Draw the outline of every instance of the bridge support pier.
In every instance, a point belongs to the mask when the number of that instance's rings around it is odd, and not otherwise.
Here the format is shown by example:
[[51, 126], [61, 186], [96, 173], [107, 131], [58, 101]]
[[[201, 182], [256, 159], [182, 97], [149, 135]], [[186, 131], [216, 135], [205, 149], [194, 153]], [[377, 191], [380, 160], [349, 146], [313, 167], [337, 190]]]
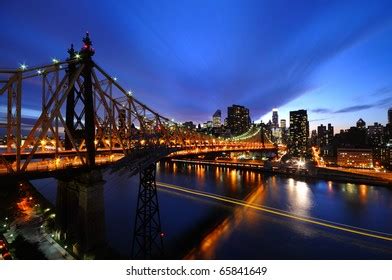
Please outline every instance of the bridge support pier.
[[104, 182], [100, 171], [94, 170], [75, 176], [65, 176], [58, 179], [56, 206], [56, 218], [57, 238], [65, 240], [73, 244], [73, 252], [83, 259], [90, 258], [94, 258], [94, 255], [106, 245], [105, 230], [104, 191]]
[[132, 248], [132, 257], [135, 259], [156, 259], [163, 258], [164, 254], [163, 245], [163, 235], [161, 228], [159, 208], [156, 184], [156, 164], [152, 163], [147, 167], [140, 171], [140, 177], [138, 197]]

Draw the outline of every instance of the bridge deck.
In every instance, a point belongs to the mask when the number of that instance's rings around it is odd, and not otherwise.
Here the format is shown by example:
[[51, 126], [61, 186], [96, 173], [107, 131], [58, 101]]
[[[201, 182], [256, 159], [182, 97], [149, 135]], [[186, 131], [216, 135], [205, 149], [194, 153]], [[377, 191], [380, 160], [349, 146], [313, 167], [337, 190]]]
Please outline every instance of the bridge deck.
[[[62, 170], [68, 170], [83, 169], [87, 167], [85, 165], [77, 155], [76, 151], [72, 150], [70, 151], [62, 151], [57, 153], [54, 151], [44, 151], [36, 153], [33, 160], [28, 164], [25, 170], [18, 172], [16, 170], [15, 154], [9, 153], [4, 153], [0, 155], [9, 162], [8, 166], [0, 163], [0, 177], [14, 176], [23, 173], [24, 175], [42, 173], [48, 175], [45, 177], [50, 177], [52, 172], [58, 172]], [[230, 146], [226, 145], [224, 146], [219, 146], [189, 147], [183, 147], [184, 150], [176, 151], [168, 155], [168, 157], [173, 157], [191, 155], [204, 154], [218, 152], [254, 151], [267, 150], [273, 150], [276, 148], [271, 145], [266, 147], [261, 145], [246, 145]], [[123, 149], [115, 148], [117, 149], [105, 149], [97, 150], [96, 161], [96, 166], [108, 166], [116, 162], [124, 157]], [[28, 153], [20, 154], [22, 159], [28, 156]], [[9, 171], [12, 167], [13, 172]]]

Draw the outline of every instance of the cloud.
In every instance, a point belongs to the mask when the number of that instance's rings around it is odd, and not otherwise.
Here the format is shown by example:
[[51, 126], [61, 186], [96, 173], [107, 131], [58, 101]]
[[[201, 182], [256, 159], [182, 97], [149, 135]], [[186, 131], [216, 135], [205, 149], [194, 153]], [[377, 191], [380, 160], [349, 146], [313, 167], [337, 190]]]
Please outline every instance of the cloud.
[[375, 106], [374, 104], [367, 104], [365, 105], [357, 105], [343, 108], [334, 112], [335, 113], [342, 113], [355, 112], [364, 110], [369, 109]]
[[392, 93], [392, 86], [386, 86], [382, 87], [378, 89], [373, 93], [370, 95], [375, 96], [385, 95], [391, 93]]
[[326, 118], [322, 118], [309, 120], [309, 122], [314, 122], [327, 120], [332, 118], [330, 117]]
[[[317, 113], [324, 114], [331, 113], [335, 114], [348, 113], [361, 111], [373, 108], [380, 107], [388, 107], [391, 105], [392, 101], [392, 97], [388, 96], [388, 97], [383, 98], [376, 101], [372, 103], [365, 104], [361, 104], [345, 107], [335, 111], [327, 108], [316, 108], [311, 110], [312, 113]], [[372, 96], [382, 96], [392, 91], [392, 87], [385, 86], [385, 87], [380, 88], [372, 93], [368, 95]]]
[[312, 109], [311, 112], [316, 113], [328, 113], [333, 112], [329, 109], [325, 108], [315, 108], [317, 109]]

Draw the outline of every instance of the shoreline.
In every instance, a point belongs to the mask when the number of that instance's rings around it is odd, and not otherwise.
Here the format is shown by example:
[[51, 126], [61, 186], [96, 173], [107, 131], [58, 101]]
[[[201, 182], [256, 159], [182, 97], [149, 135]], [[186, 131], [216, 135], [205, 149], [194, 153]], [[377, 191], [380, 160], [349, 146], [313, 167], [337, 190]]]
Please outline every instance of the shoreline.
[[383, 179], [378, 179], [371, 176], [367, 176], [363, 174], [356, 174], [341, 170], [335, 170], [319, 167], [315, 167], [314, 172], [289, 172], [277, 169], [265, 168], [262, 164], [243, 162], [244, 163], [234, 162], [218, 162], [211, 160], [178, 159], [170, 159], [169, 162], [189, 164], [231, 168], [235, 169], [259, 172], [275, 175], [279, 175], [287, 177], [303, 179], [314, 179], [340, 182], [344, 183], [363, 184], [392, 188], [392, 181], [388, 181]]

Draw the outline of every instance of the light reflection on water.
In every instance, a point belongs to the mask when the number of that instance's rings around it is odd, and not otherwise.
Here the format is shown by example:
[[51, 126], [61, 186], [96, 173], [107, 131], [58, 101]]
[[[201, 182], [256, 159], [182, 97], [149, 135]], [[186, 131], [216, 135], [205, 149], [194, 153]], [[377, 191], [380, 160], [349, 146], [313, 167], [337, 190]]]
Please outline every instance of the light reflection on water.
[[[185, 257], [185, 259], [213, 259], [217, 257], [215, 256], [218, 243], [224, 242], [226, 238], [230, 235], [231, 231], [235, 230], [238, 225], [245, 220], [249, 223], [253, 221], [255, 216], [255, 212], [248, 208], [244, 206], [236, 206], [234, 210], [232, 215], [226, 218], [219, 224], [209, 233], [202, 239], [199, 245], [191, 250]], [[260, 186], [253, 190], [244, 200], [247, 204], [255, 204], [253, 203], [262, 204], [264, 196], [263, 193], [264, 188], [261, 184]]]
[[[162, 162], [157, 167], [157, 180], [163, 182], [234, 198], [291, 212], [298, 215], [308, 216], [384, 232], [392, 232], [392, 225], [385, 217], [392, 217], [392, 191], [388, 188], [364, 185], [349, 184], [318, 180], [300, 180], [276, 175], [272, 176], [251, 171], [244, 171], [219, 167], [210, 167]], [[178, 240], [190, 232], [201, 235], [195, 239], [201, 240], [198, 245], [190, 247], [187, 256], [189, 258], [222, 258], [222, 248], [233, 245], [236, 251], [225, 251], [225, 258], [235, 258], [240, 252], [244, 258], [258, 258], [268, 253], [269, 245], [274, 254], [280, 254], [275, 248], [278, 237], [282, 245], [290, 245], [293, 252], [308, 252], [307, 257], [313, 258], [313, 245], [319, 246], [320, 233], [305, 224], [283, 221], [277, 226], [260, 213], [244, 207], [230, 207], [219, 202], [213, 204], [201, 199], [192, 199], [188, 196], [175, 195], [169, 191], [159, 191], [159, 202], [161, 209], [161, 217], [166, 237], [165, 244], [176, 246]], [[126, 255], [130, 252], [130, 245], [133, 228], [133, 219], [136, 207], [137, 177], [114, 179], [105, 174], [105, 202], [106, 224], [108, 239], [115, 249]], [[39, 180], [35, 184], [46, 197], [55, 197], [55, 186], [40, 187]], [[211, 224], [203, 222], [214, 216], [217, 212], [225, 213], [223, 217], [216, 215], [216, 221]], [[281, 255], [276, 255], [276, 258], [286, 258], [288, 253], [282, 249]], [[318, 241], [307, 248], [307, 242], [304, 238]], [[332, 245], [323, 250], [335, 250]], [[256, 252], [252, 254], [248, 252], [254, 247]], [[335, 245], [336, 250], [340, 249], [339, 245]], [[209, 228], [202, 228], [207, 224]]]

